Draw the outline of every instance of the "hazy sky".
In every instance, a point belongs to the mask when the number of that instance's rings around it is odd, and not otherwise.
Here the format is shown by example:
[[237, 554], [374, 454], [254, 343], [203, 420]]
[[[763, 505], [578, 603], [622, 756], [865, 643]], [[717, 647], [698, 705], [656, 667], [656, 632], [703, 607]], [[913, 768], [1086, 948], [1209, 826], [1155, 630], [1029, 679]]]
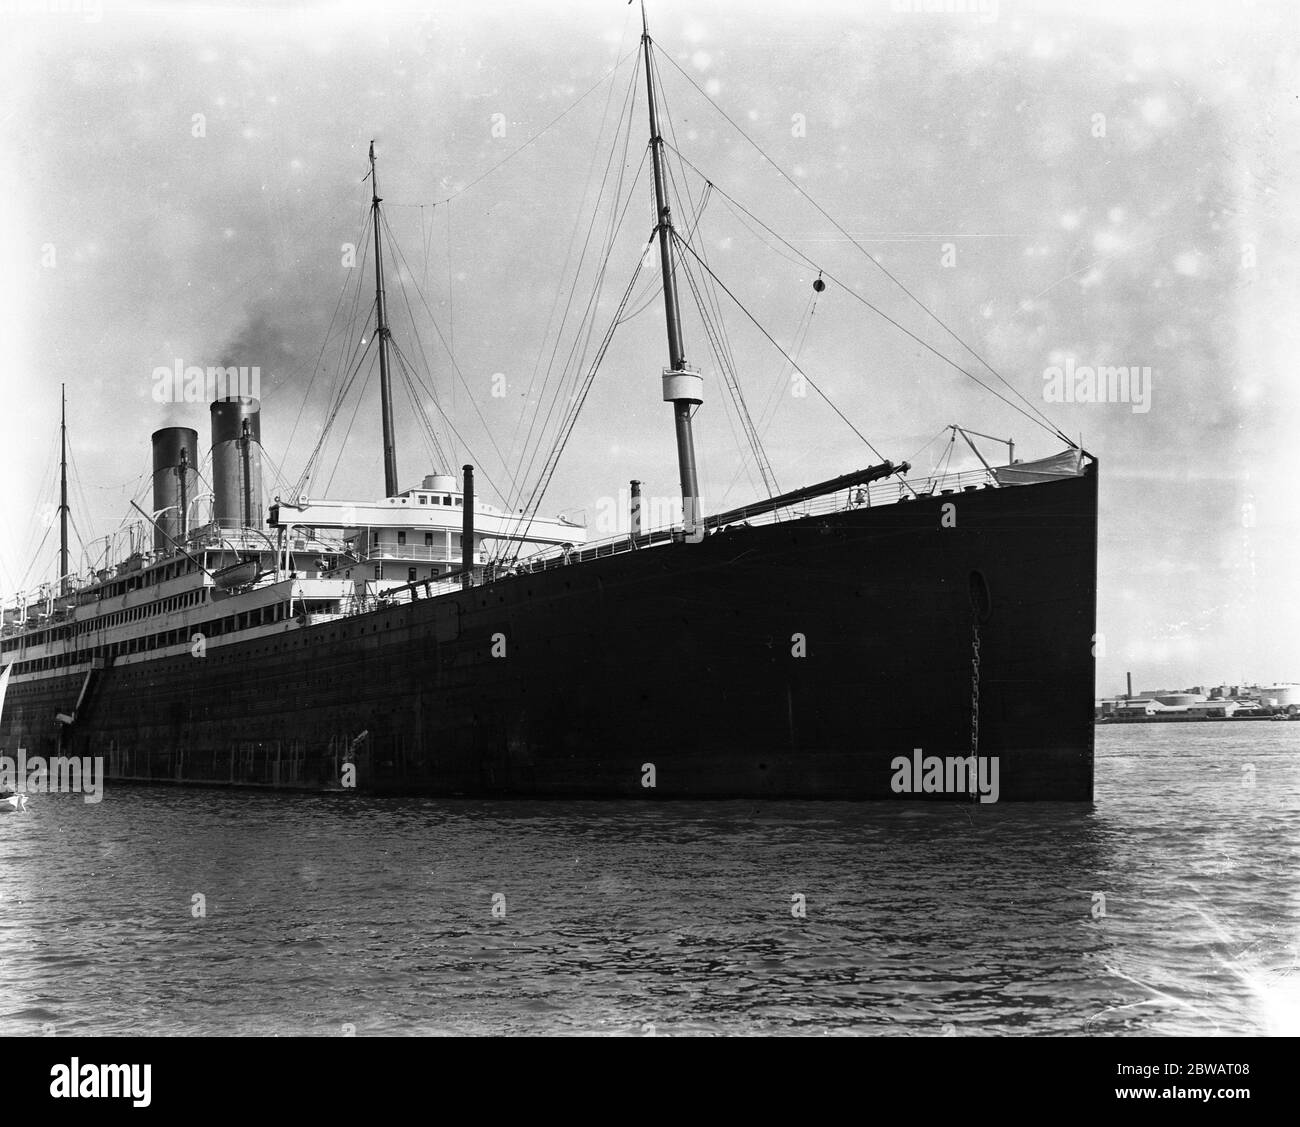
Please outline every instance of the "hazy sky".
[[[341, 352], [370, 332], [346, 316], [358, 287], [365, 314], [370, 278], [342, 260], [365, 237], [367, 145], [374, 137], [389, 225], [406, 258], [389, 262], [394, 336], [470, 447], [455, 439], [421, 393], [451, 463], [476, 462], [485, 499], [501, 505], [512, 474], [536, 480], [528, 420], [544, 419], [575, 340], [589, 363], [653, 225], [643, 82], [633, 74], [640, 14], [620, 0], [409, 4], [131, 5], [0, 0], [2, 233], [0, 593], [54, 574], [57, 526], [36, 558], [56, 491], [59, 383], [66, 383], [75, 474], [73, 547], [112, 534], [148, 491], [150, 432], [170, 423], [194, 426], [208, 447], [207, 406], [154, 402], [157, 366], [239, 364], [261, 368], [264, 444], [286, 493], [303, 469], [326, 415]], [[938, 14], [898, 0], [808, 5], [653, 1], [650, 16], [673, 138], [691, 163], [824, 270], [972, 371], [982, 371], [781, 177], [667, 60], [672, 59], [814, 200], [1031, 401], [1102, 460], [1099, 693], [1120, 690], [1126, 668], [1142, 688], [1228, 680], [1300, 680], [1295, 449], [1300, 431], [1295, 365], [1297, 127], [1296, 4], [972, 3]], [[711, 194], [694, 237], [721, 278], [884, 456], [931, 469], [947, 441], [924, 445], [949, 422], [1016, 439], [1018, 457], [1049, 455], [1061, 444], [833, 285], [811, 304], [814, 270]], [[659, 397], [666, 351], [653, 262], [635, 292], [541, 509], [589, 518], [633, 476], [658, 497], [677, 493], [671, 410]], [[870, 464], [875, 458], [816, 395], [792, 396], [789, 366], [721, 295], [737, 376], [780, 486], [787, 489]], [[707, 507], [739, 504], [760, 490], [722, 378], [687, 293], [686, 348], [709, 388], [695, 424]], [[376, 379], [349, 396], [306, 492], [378, 497], [383, 487]], [[1067, 364], [1151, 368], [1149, 404], [1046, 402], [1044, 371]], [[440, 468], [398, 380], [398, 463], [403, 488]], [[628, 197], [589, 338], [577, 332], [611, 223], [611, 200]], [[631, 83], [636, 82], [630, 141], [618, 143], [601, 209], [592, 212]], [[681, 225], [704, 182], [677, 165]], [[543, 457], [560, 413], [543, 426]]]

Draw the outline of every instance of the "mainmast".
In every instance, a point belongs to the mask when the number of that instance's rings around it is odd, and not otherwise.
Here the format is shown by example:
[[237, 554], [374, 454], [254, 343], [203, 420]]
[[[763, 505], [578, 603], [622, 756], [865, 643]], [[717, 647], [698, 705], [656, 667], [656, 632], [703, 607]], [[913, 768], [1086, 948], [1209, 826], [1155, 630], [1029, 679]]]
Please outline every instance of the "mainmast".
[[702, 518], [691, 419], [692, 409], [702, 403], [703, 380], [699, 373], [687, 369], [676, 286], [673, 246], [673, 228], [666, 193], [663, 159], [663, 143], [659, 130], [651, 56], [651, 45], [643, 3], [643, 46], [648, 96], [651, 152], [656, 202], [656, 209], [670, 366], [663, 372], [663, 400], [673, 403], [685, 526], [689, 532]]
[[66, 449], [66, 385], [61, 385], [61, 465], [60, 538], [59, 590], [61, 595], [66, 595], [68, 591], [69, 561], [68, 538], [67, 466]]
[[380, 373], [381, 410], [385, 484], [385, 496], [395, 496], [398, 491], [390, 380], [388, 364], [388, 335], [383, 278], [379, 204], [381, 200], [377, 191], [374, 145], [372, 140], [369, 152], [372, 187], [372, 210], [374, 233], [374, 250], [376, 281], [377, 336]]

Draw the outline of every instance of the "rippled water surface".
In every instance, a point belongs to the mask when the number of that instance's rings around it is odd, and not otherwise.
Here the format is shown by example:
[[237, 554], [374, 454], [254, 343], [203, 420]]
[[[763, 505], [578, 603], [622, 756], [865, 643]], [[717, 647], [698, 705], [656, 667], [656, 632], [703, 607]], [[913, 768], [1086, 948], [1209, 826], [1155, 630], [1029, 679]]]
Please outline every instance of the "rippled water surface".
[[[0, 1032], [11, 1034], [339, 1034], [562, 1033], [852, 1033], [918, 1035], [1299, 1033], [1300, 723], [1235, 722], [1099, 727], [1096, 805], [1031, 804], [479, 802], [110, 786], [99, 806], [72, 795], [35, 797], [28, 812], [0, 817]], [[806, 898], [806, 919], [792, 916], [796, 894]]]

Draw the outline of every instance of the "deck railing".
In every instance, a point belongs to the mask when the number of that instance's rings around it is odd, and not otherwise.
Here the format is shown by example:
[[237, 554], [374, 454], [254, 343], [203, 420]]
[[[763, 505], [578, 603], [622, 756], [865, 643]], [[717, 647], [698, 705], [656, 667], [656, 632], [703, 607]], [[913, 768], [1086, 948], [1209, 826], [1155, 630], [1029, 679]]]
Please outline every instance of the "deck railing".
[[[983, 468], [907, 481], [888, 479], [827, 494], [749, 518], [745, 524], [762, 525], [871, 507], [891, 505], [917, 496], [950, 495], [997, 486], [992, 474]], [[517, 561], [501, 574], [531, 573], [667, 543], [675, 537], [673, 529], [661, 529], [635, 536], [625, 532], [569, 550], [549, 548]]]
[[[998, 486], [991, 472], [982, 468], [912, 480], [886, 479], [813, 498], [749, 518], [747, 524], [761, 525], [899, 503], [917, 496], [944, 496]], [[519, 560], [485, 559], [482, 552], [468, 585], [478, 586], [517, 574], [531, 574], [665, 544], [682, 535], [681, 529], [662, 528], [632, 536], [628, 531], [578, 546], [545, 549]], [[395, 603], [405, 603], [414, 598], [435, 598], [462, 589], [464, 576], [455, 575], [450, 578], [430, 579], [392, 589], [389, 593], [375, 593], [343, 599], [340, 612], [345, 615], [362, 613]], [[425, 545], [379, 545], [385, 559], [390, 549], [402, 552], [404, 558], [424, 558], [415, 554], [429, 550]], [[5, 635], [22, 632], [38, 623], [29, 620], [25, 627], [8, 622], [2, 630]], [[431, 562], [457, 563], [455, 559], [429, 557]], [[51, 625], [59, 619], [41, 618], [38, 625]], [[353, 566], [365, 566], [365, 560]]]

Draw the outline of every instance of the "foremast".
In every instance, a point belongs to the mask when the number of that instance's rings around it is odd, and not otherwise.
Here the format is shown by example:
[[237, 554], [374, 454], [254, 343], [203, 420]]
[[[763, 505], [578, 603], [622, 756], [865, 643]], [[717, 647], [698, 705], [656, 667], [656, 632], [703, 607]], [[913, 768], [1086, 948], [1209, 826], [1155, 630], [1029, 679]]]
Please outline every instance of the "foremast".
[[68, 594], [69, 586], [68, 508], [67, 489], [66, 405], [66, 385], [61, 385], [61, 418], [60, 501], [60, 533], [59, 592], [61, 596]]
[[672, 220], [666, 194], [666, 180], [663, 164], [663, 141], [660, 135], [651, 56], [651, 45], [643, 3], [642, 7], [643, 27], [642, 41], [648, 98], [651, 155], [656, 203], [656, 229], [659, 242], [669, 359], [669, 367], [662, 375], [663, 400], [673, 404], [684, 522], [688, 532], [695, 530], [702, 517], [692, 426], [692, 410], [702, 403], [703, 380], [699, 373], [690, 370], [686, 363], [675, 275]]
[[385, 492], [386, 497], [396, 496], [399, 490], [396, 467], [395, 442], [388, 357], [388, 344], [389, 332], [386, 315], [386, 303], [383, 280], [381, 226], [379, 205], [382, 199], [378, 195], [375, 162], [374, 143], [372, 139], [369, 150], [370, 176], [372, 187], [372, 209], [376, 282], [376, 331], [379, 361]]

